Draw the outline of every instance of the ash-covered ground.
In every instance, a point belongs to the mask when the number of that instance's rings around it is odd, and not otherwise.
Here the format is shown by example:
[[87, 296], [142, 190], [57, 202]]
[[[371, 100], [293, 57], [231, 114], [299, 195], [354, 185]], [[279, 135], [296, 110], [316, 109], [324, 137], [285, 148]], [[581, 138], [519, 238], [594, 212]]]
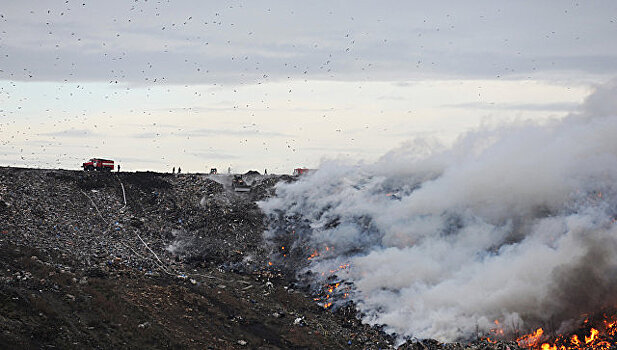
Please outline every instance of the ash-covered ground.
[[517, 344], [479, 341], [469, 344], [443, 344], [430, 340], [411, 340], [399, 345], [395, 336], [361, 323], [352, 304], [330, 311], [315, 303], [315, 292], [297, 284], [293, 271], [282, 271], [268, 264], [270, 251], [262, 239], [267, 220], [255, 202], [274, 195], [274, 185], [280, 181], [293, 181], [292, 177], [252, 175], [252, 190], [247, 193], [234, 193], [227, 176], [177, 175], [154, 173], [87, 173], [78, 171], [8, 168], [0, 168], [0, 348], [5, 349], [292, 349], [465, 349], [515, 349]]

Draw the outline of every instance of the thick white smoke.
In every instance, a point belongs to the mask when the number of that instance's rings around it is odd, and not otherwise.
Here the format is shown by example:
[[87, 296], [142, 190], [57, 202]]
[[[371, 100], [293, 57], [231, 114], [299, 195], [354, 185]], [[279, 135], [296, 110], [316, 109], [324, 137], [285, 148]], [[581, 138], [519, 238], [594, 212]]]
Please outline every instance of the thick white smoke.
[[[334, 273], [354, 285], [349, 295], [357, 304], [367, 322], [386, 325], [388, 330], [407, 336], [448, 341], [468, 338], [494, 327], [494, 319], [512, 329], [525, 329], [549, 323], [557, 327], [582, 314], [617, 305], [617, 193], [617, 112], [617, 89], [613, 86], [597, 90], [583, 106], [583, 111], [560, 120], [539, 124], [527, 122], [495, 129], [477, 131], [464, 136], [451, 148], [441, 148], [426, 142], [412, 142], [390, 152], [373, 164], [352, 164], [340, 161], [325, 161], [317, 172], [294, 183], [279, 185], [276, 197], [260, 205], [274, 222], [265, 236], [272, 242], [285, 241], [294, 243], [287, 249], [317, 250], [320, 255], [309, 261], [314, 283]], [[349, 267], [341, 270], [338, 266], [347, 263]]]

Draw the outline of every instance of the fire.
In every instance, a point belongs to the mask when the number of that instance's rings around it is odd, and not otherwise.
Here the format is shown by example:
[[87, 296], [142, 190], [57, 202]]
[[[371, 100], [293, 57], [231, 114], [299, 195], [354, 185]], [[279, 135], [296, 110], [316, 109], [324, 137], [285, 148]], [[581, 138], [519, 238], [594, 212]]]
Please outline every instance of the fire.
[[[525, 335], [517, 339], [518, 345], [522, 347], [537, 350], [577, 350], [581, 349], [606, 350], [617, 347], [617, 314], [611, 313], [609, 317], [606, 313], [593, 318], [586, 318], [580, 325], [580, 329], [569, 335], [548, 335], [542, 328], [538, 328], [535, 332]], [[500, 325], [497, 321], [495, 325]]]
[[321, 291], [320, 296], [313, 298], [313, 300], [320, 302], [323, 308], [327, 309], [333, 306], [334, 302], [334, 298], [340, 298], [344, 299], [348, 297], [351, 287], [348, 285], [341, 286], [341, 282], [336, 282], [332, 283], [328, 283], [323, 286]]
[[330, 285], [328, 288], [328, 293], [332, 293], [340, 284], [341, 283], [335, 283], [334, 285]]
[[616, 335], [617, 331], [616, 324], [617, 326], [617, 321], [612, 321], [605, 320], [604, 323], [607, 330], [607, 333], [612, 336]]
[[350, 264], [348, 263], [340, 265], [339, 265], [337, 269], [331, 270], [329, 270], [330, 274], [334, 274], [341, 270], [342, 270], [346, 269], [350, 267]]
[[320, 255], [319, 251], [315, 250], [314, 251], [307, 259], [308, 260], [310, 260], [314, 258], [319, 256]]
[[525, 335], [517, 339], [517, 343], [522, 347], [533, 348], [537, 348], [538, 345], [544, 333], [544, 331], [542, 328], [538, 328], [534, 333]]
[[571, 343], [576, 346], [580, 346], [580, 340], [579, 340], [577, 335], [576, 334], [571, 337]]
[[592, 328], [591, 331], [591, 333], [589, 337], [586, 336], [585, 339], [585, 343], [588, 344], [592, 343], [597, 337], [597, 336], [599, 332], [594, 328]]
[[[323, 308], [328, 309], [332, 307], [336, 298], [340, 298], [344, 299], [348, 297], [351, 287], [346, 285], [342, 292], [337, 290], [341, 284], [341, 282], [334, 282], [323, 285], [318, 296], [312, 299], [318, 302]], [[321, 275], [325, 277], [328, 276], [326, 280], [336, 279], [336, 273], [342, 270], [349, 269], [351, 264], [347, 263], [343, 263], [337, 267], [328, 271], [321, 272]], [[307, 258], [309, 261], [323, 255], [327, 257], [327, 253], [335, 250], [335, 246], [324, 246], [322, 250], [314, 249], [313, 251]], [[281, 251], [285, 251], [285, 247], [281, 247]]]
[[490, 332], [494, 334], [499, 336], [503, 336], [504, 335], [504, 331], [499, 321], [498, 320], [494, 320], [494, 323], [496, 327], [490, 330]]
[[[310, 254], [310, 255], [307, 259], [307, 260], [311, 260], [321, 255], [320, 251], [316, 249]], [[329, 252], [330, 250], [334, 250], [334, 247], [324, 246], [324, 249], [322, 249], [326, 252]]]
[[547, 343], [544, 343], [541, 345], [541, 349], [544, 350], [558, 350], [556, 346], [557, 345], [552, 345], [551, 347], [551, 345]]
[[587, 348], [596, 349], [607, 349], [610, 347], [610, 343], [604, 340], [598, 341], [600, 332], [595, 328], [591, 328], [590, 333], [584, 337], [585, 343], [582, 344], [577, 334], [572, 335], [569, 339], [563, 336], [557, 336], [553, 343], [545, 342], [540, 342], [546, 337], [542, 328], [539, 328], [533, 333], [521, 337], [517, 339], [519, 346], [532, 349], [551, 350], [571, 350]]

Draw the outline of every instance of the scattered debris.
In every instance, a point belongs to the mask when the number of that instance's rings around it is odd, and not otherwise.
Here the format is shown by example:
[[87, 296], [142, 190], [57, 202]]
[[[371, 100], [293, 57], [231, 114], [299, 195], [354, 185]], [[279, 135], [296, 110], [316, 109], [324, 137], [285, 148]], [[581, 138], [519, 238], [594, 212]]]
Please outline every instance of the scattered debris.
[[306, 326], [306, 322], [304, 321], [304, 317], [299, 317], [295, 319], [293, 323], [295, 325], [302, 326], [300, 327], [305, 326]]

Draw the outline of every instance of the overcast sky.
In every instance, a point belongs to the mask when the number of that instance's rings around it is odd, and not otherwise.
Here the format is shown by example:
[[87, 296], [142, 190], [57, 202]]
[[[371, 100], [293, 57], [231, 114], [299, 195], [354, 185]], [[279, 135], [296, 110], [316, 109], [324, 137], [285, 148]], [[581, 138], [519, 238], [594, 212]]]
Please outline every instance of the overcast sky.
[[617, 1], [578, 2], [574, 1], [321, 1], [301, 2], [279, 1], [46, 1], [5, 1], [0, 8], [0, 165], [76, 169], [86, 159], [95, 156], [115, 159], [127, 170], [165, 170], [180, 166], [186, 171], [205, 171], [211, 167], [242, 172], [251, 169], [285, 173], [298, 166], [316, 167], [322, 157], [346, 157], [371, 160], [404, 141], [419, 137], [434, 138], [446, 143], [470, 128], [525, 119], [542, 120], [563, 116], [577, 107], [596, 85], [615, 79], [617, 69]]

